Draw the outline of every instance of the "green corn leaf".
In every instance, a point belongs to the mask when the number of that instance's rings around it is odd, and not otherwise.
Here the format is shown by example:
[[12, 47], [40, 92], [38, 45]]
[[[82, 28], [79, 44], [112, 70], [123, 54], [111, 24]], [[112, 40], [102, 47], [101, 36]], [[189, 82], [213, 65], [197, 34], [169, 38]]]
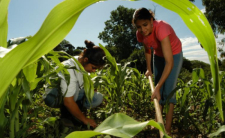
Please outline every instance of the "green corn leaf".
[[[89, 101], [92, 101], [94, 94], [94, 85], [92, 81], [90, 76], [88, 76], [88, 77], [90, 84], [89, 82], [90, 87], [89, 96], [88, 98], [92, 100]], [[87, 96], [86, 95], [86, 97], [87, 97]]]
[[83, 79], [85, 83], [84, 84], [84, 89], [87, 100], [88, 98], [88, 100], [90, 104], [94, 95], [94, 90], [93, 83], [90, 78], [87, 74], [83, 74]]
[[30, 86], [28, 81], [24, 78], [22, 81], [22, 85], [23, 91], [26, 95], [26, 98], [29, 99], [29, 100], [32, 104], [32, 97], [30, 91]]
[[7, 19], [8, 11], [8, 6], [10, 2], [10, 0], [0, 0], [0, 11], [1, 15], [0, 22], [0, 27], [3, 23], [4, 24], [6, 17]]
[[87, 99], [89, 102], [90, 104], [94, 95], [94, 85], [92, 81], [90, 76], [88, 74], [83, 67], [80, 62], [73, 57], [69, 55], [67, 56], [69, 56], [74, 60], [80, 69], [79, 70], [82, 74], [83, 72], [84, 87], [85, 94]]
[[1, 49], [1, 45], [3, 47], [7, 47], [7, 40], [8, 26], [7, 17], [6, 17], [4, 22], [2, 23], [4, 24], [0, 24], [0, 35], [1, 33], [0, 38], [0, 47]]
[[25, 98], [24, 97], [20, 97], [17, 101], [16, 106], [15, 104], [15, 109], [11, 112], [10, 117], [11, 115], [11, 120], [15, 118], [17, 113], [19, 112], [19, 108], [22, 102]]
[[117, 74], [118, 70], [118, 68], [115, 58], [111, 56], [111, 55], [105, 47], [103, 47], [100, 43], [99, 45], [104, 51], [106, 55], [106, 57], [112, 67], [111, 68], [112, 72], [115, 74]]
[[32, 82], [30, 84], [30, 91], [35, 89], [36, 88], [38, 84], [43, 78], [37, 78]]
[[94, 136], [100, 135], [103, 133], [92, 131], [78, 131], [70, 133], [67, 137], [66, 135], [66, 138], [90, 138]]
[[80, 131], [74, 132], [68, 135], [66, 138], [86, 138], [102, 134], [106, 134], [118, 137], [126, 138], [130, 138], [133, 137], [138, 133], [145, 127], [148, 125], [154, 126], [156, 128], [163, 132], [165, 137], [169, 138], [164, 129], [163, 125], [152, 120], [144, 122], [141, 122], [141, 123], [126, 115], [121, 113], [117, 113], [112, 115], [105, 120], [93, 131]]
[[38, 61], [39, 65], [38, 63], [37, 74], [40, 78], [41, 77], [43, 73], [48, 72], [53, 68], [50, 64], [48, 60], [47, 61], [46, 57], [43, 56], [43, 57], [38, 60], [39, 62]]
[[21, 86], [14, 86], [16, 87], [12, 88], [11, 94], [9, 96], [10, 108], [10, 112], [12, 112], [15, 108], [19, 93], [21, 90]]
[[221, 92], [219, 78], [219, 70], [217, 56], [217, 52], [216, 43], [213, 31], [208, 21], [204, 15], [194, 4], [187, 0], [151, 0], [166, 8], [178, 14], [182, 19], [187, 26], [195, 35], [199, 41], [200, 43], [206, 51], [208, 55], [210, 61], [211, 67], [210, 65], [213, 79], [213, 83], [215, 95], [217, 106], [220, 112], [220, 116], [223, 122], [224, 120], [222, 107]]
[[212, 86], [210, 82], [205, 80], [204, 81], [205, 88], [208, 93], [209, 97], [211, 97], [212, 93]]
[[225, 76], [225, 71], [220, 71], [219, 74], [219, 78], [220, 84], [222, 80]]
[[14, 78], [14, 79], [11, 84], [13, 87], [15, 86], [17, 82], [17, 78]]
[[93, 79], [99, 82], [100, 80], [101, 85], [103, 85], [108, 86], [110, 83], [110, 81], [107, 76], [103, 75], [105, 76], [97, 76], [94, 78]]
[[[31, 38], [27, 41], [19, 45], [9, 52], [2, 58], [0, 58], [0, 66], [3, 68], [0, 68], [0, 77], [1, 75], [0, 84], [0, 98], [2, 97], [6, 90], [9, 85], [21, 69], [35, 61], [43, 55], [47, 53], [60, 43], [70, 31], [84, 8], [98, 1], [99, 0], [65, 0], [59, 4], [55, 7], [53, 9], [49, 14], [42, 25], [39, 31]], [[0, 18], [2, 19], [2, 15]]]
[[7, 41], [8, 25], [7, 17], [8, 15], [8, 6], [10, 2], [10, 0], [0, 0], [0, 11], [1, 15], [0, 20], [0, 46], [5, 47], [7, 47]]
[[[8, 120], [5, 116], [5, 109], [6, 108], [2, 107], [0, 109], [0, 117], [2, 121], [0, 121], [0, 132], [5, 132], [7, 121], [8, 123]], [[3, 96], [2, 101], [1, 101], [3, 105], [4, 105], [7, 99], [8, 92], [7, 94], [6, 92]], [[3, 137], [4, 133], [0, 133], [0, 137]]]
[[37, 76], [36, 74], [37, 68], [37, 62], [35, 62], [27, 66], [23, 69], [23, 72], [28, 82], [30, 82], [30, 83], [34, 81]]
[[225, 125], [221, 126], [216, 132], [209, 134], [209, 136], [210, 138], [213, 137], [218, 136], [220, 133], [225, 132]]
[[205, 77], [204, 72], [202, 68], [195, 68], [194, 70], [193, 68], [192, 74], [192, 78], [193, 82], [191, 83], [195, 83], [200, 79], [198, 78], [204, 79]]
[[189, 87], [185, 87], [184, 89], [184, 93], [182, 97], [182, 98], [181, 111], [183, 107], [186, 100], [188, 94], [190, 90], [190, 88]]
[[54, 117], [49, 117], [47, 118], [42, 122], [50, 125], [53, 127], [54, 127], [55, 123], [56, 122], [58, 118]]

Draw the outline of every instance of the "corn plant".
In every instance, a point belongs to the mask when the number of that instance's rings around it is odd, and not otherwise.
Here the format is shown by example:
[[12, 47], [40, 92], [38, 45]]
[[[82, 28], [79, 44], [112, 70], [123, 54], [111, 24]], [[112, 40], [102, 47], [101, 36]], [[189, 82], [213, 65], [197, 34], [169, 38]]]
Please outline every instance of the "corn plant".
[[[18, 137], [22, 134], [26, 132], [27, 128], [31, 127], [29, 126], [31, 125], [27, 125], [28, 111], [31, 107], [30, 105], [33, 103], [33, 97], [36, 92], [38, 92], [38, 90], [37, 86], [40, 81], [45, 80], [49, 83], [49, 76], [53, 76], [53, 74], [57, 74], [57, 71], [52, 71], [54, 68], [43, 58], [42, 58], [38, 60], [38, 61], [31, 64], [24, 68], [17, 76], [8, 88], [7, 99], [5, 106], [6, 107], [1, 109], [8, 110], [9, 117], [6, 118], [10, 121], [9, 124], [9, 131], [10, 131], [9, 135], [11, 138]], [[68, 71], [64, 67], [61, 71], [66, 70], [64, 71]], [[37, 76], [41, 76], [42, 77], [37, 77]], [[6, 127], [6, 124], [5, 126], [2, 127]], [[19, 113], [22, 112], [22, 114]], [[38, 71], [39, 73], [36, 72]], [[3, 128], [6, 129], [8, 128]], [[22, 128], [24, 129], [19, 129]]]
[[[137, 69], [134, 68], [131, 70], [132, 72], [131, 76], [128, 77], [130, 77], [130, 81], [126, 82], [131, 84], [126, 86], [128, 86], [127, 88], [129, 92], [129, 90], [134, 93], [135, 93], [135, 95], [134, 94], [132, 98], [131, 95], [128, 95], [128, 99], [135, 99], [135, 96], [136, 98], [137, 99], [139, 100], [137, 101], [149, 101], [149, 100], [151, 96], [151, 92], [149, 84], [149, 81], [147, 80], [145, 75], [140, 73]], [[138, 96], [137, 98], [136, 96]], [[138, 103], [137, 105], [139, 105]]]
[[180, 79], [178, 85], [177, 97], [177, 101], [178, 103], [176, 108], [175, 109], [175, 120], [176, 120], [178, 124], [177, 128], [188, 129], [186, 130], [191, 129], [194, 133], [201, 134], [204, 136], [206, 136], [214, 131], [219, 128], [221, 124], [221, 120], [219, 118], [219, 113], [217, 109], [216, 108], [216, 104], [215, 100], [213, 96], [212, 82], [206, 79], [204, 73], [205, 72], [201, 69], [194, 69], [192, 73], [192, 80], [191, 80], [185, 84]]
[[[144, 76], [140, 74], [140, 72], [136, 69], [129, 67], [130, 62], [125, 63], [125, 65], [117, 64], [115, 60], [107, 50], [101, 45], [100, 45], [104, 50], [106, 54], [106, 58], [108, 62], [107, 62], [109, 67], [104, 70], [100, 71], [99, 72], [97, 76], [92, 79], [95, 81], [95, 87], [99, 87], [100, 88], [102, 92], [106, 92], [109, 97], [107, 97], [107, 101], [110, 109], [112, 113], [120, 111], [122, 108], [126, 108], [126, 106], [124, 106], [124, 103], [132, 103], [136, 100], [137, 104], [138, 103], [142, 100], [140, 100], [141, 95], [146, 95], [146, 91], [150, 89], [145, 89], [146, 87], [146, 80]], [[141, 79], [142, 81], [138, 80]], [[133, 99], [131, 98], [136, 97]]]
[[[110, 99], [108, 99], [109, 104], [112, 110], [112, 113], [120, 111], [120, 108], [123, 108], [123, 105], [125, 98], [124, 98], [126, 94], [125, 88], [127, 83], [125, 82], [129, 81], [129, 78], [128, 78], [131, 74], [128, 72], [132, 69], [125, 66], [121, 66], [120, 64], [116, 64], [118, 71], [114, 71], [113, 69], [109, 68], [103, 71], [100, 71], [100, 73], [94, 79], [96, 83], [95, 84], [99, 86], [104, 93], [105, 90], [109, 96]], [[114, 73], [116, 74], [112, 73], [113, 72], [116, 72]], [[128, 91], [127, 93], [129, 93]]]

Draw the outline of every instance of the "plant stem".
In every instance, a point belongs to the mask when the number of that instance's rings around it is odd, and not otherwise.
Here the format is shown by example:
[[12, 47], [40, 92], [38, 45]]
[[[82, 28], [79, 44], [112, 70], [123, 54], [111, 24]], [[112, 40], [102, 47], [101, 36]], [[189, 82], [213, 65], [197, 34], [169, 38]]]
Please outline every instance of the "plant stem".
[[15, 119], [10, 117], [10, 138], [14, 138], [14, 121]]
[[18, 110], [15, 117], [15, 132], [18, 132], [19, 130], [19, 117]]

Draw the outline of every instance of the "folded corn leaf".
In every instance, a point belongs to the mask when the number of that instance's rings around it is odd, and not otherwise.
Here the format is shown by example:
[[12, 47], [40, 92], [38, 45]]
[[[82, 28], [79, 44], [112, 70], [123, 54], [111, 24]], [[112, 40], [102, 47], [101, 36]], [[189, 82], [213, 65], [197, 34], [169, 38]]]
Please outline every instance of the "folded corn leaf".
[[120, 113], [117, 113], [112, 115], [105, 120], [93, 131], [77, 131], [70, 134], [65, 138], [87, 138], [102, 134], [110, 135], [118, 137], [126, 138], [130, 138], [133, 137], [143, 130], [143, 128], [149, 125], [153, 126], [158, 129], [164, 133], [164, 137], [169, 138], [169, 137], [166, 133], [164, 128], [163, 125], [152, 120], [143, 122], [139, 122], [128, 116], [124, 114]]

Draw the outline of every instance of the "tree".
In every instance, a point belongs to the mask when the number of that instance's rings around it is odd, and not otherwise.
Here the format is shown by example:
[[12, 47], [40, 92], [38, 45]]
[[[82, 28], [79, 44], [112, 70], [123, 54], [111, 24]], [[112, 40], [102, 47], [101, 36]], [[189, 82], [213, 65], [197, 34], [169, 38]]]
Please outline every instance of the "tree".
[[225, 30], [225, 1], [223, 0], [202, 0], [202, 2], [206, 9], [205, 15], [209, 22], [215, 34], [216, 33], [220, 33], [224, 34]]
[[124, 59], [127, 59], [133, 51], [135, 49], [140, 49], [141, 45], [141, 44], [137, 42], [136, 35], [136, 30], [132, 25], [132, 16], [135, 10], [136, 9], [132, 9], [126, 8], [122, 6], [118, 6], [117, 9], [112, 11], [111, 14], [110, 19], [105, 22], [105, 26], [104, 31], [100, 32], [98, 38], [102, 40], [105, 43], [107, 43], [107, 48], [111, 50], [116, 50], [112, 53], [111, 54], [116, 58], [117, 62], [118, 62]]
[[225, 53], [224, 48], [225, 42], [225, 38], [223, 38], [219, 43], [218, 41], [219, 47], [218, 45], [218, 50], [220, 53], [220, 57], [221, 59], [225, 58]]
[[[202, 0], [202, 3], [205, 7], [205, 13], [204, 13], [210, 24], [216, 37], [217, 37], [217, 34], [222, 33], [220, 34], [224, 34], [225, 30], [225, 1], [223, 0]], [[221, 56], [225, 56], [225, 53], [223, 49], [219, 47], [218, 50], [221, 54]], [[194, 0], [188, 0], [191, 1], [196, 1]]]
[[[225, 0], [202, 0], [202, 2], [206, 9], [205, 15], [209, 22], [216, 36], [219, 33], [224, 34], [225, 32]], [[219, 44], [218, 48], [219, 54], [220, 52], [220, 57], [222, 60], [220, 68], [221, 69], [223, 70], [225, 65], [224, 66], [225, 58], [225, 53], [224, 49], [225, 39], [224, 37], [218, 44]]]
[[224, 71], [225, 69], [225, 60], [224, 58], [221, 62], [220, 69], [222, 71]]
[[186, 69], [187, 71], [192, 72], [192, 68], [193, 69], [191, 61], [187, 59], [184, 57], [183, 59], [183, 63], [182, 68]]
[[[225, 1], [223, 0], [202, 0], [202, 3], [205, 7], [205, 13], [204, 13], [210, 24], [215, 34], [219, 33], [224, 34], [225, 30]], [[190, 0], [189, 1], [193, 2], [196, 0]]]
[[[138, 72], [145, 73], [147, 68], [146, 63], [145, 57], [144, 54], [144, 47], [139, 50], [138, 49], [134, 50], [130, 56], [127, 61], [129, 61], [133, 63], [131, 63], [131, 67], [134, 67], [138, 69], [140, 71]], [[136, 61], [134, 62], [131, 61]], [[152, 70], [153, 72], [153, 69]]]
[[[78, 47], [77, 49], [71, 44], [70, 43], [70, 42], [64, 39], [64, 40], [57, 45], [53, 50], [56, 51], [63, 51], [72, 56], [79, 55], [82, 51], [82, 47]], [[59, 57], [60, 61], [63, 61], [67, 59], [63, 58], [60, 58]]]
[[71, 43], [70, 45], [70, 42], [64, 39], [64, 40], [57, 45], [53, 50], [56, 51], [64, 51], [69, 54], [72, 55], [73, 55], [73, 50], [74, 52], [75, 48]]

